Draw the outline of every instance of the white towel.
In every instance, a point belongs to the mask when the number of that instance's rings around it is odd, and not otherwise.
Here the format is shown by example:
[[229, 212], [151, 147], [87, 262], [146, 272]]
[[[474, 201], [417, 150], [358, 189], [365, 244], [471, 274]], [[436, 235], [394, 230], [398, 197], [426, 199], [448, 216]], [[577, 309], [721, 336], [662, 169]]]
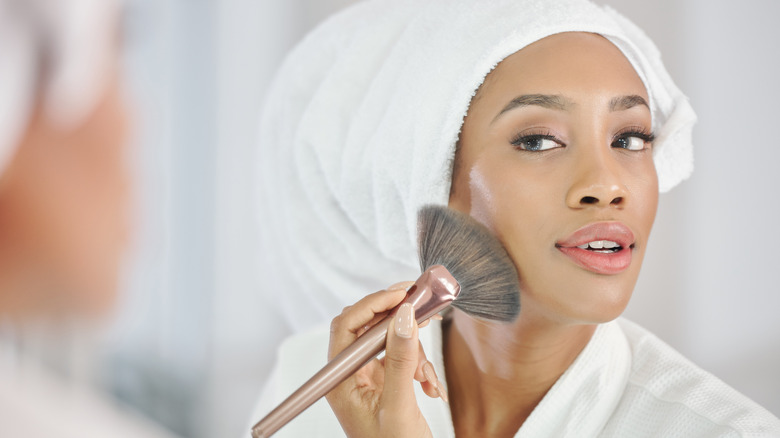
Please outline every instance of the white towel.
[[42, 96], [47, 117], [63, 128], [72, 128], [84, 119], [94, 107], [104, 90], [111, 55], [117, 43], [116, 23], [117, 3], [113, 0], [0, 0], [0, 174], [4, 169], [27, 125], [35, 100]]
[[689, 176], [692, 169], [691, 129], [696, 118], [684, 95], [675, 86], [661, 63], [659, 51], [640, 29], [611, 9], [583, 0], [379, 0], [362, 2], [328, 19], [306, 37], [286, 58], [272, 86], [261, 122], [259, 142], [260, 189], [257, 201], [265, 257], [259, 269], [266, 292], [273, 295], [296, 330], [326, 321], [369, 292], [401, 280], [415, 279], [419, 272], [416, 254], [416, 212], [422, 204], [447, 205], [455, 143], [470, 100], [488, 72], [505, 57], [543, 37], [566, 31], [594, 32], [607, 37], [628, 57], [648, 89], [657, 140], [653, 147], [662, 192]]

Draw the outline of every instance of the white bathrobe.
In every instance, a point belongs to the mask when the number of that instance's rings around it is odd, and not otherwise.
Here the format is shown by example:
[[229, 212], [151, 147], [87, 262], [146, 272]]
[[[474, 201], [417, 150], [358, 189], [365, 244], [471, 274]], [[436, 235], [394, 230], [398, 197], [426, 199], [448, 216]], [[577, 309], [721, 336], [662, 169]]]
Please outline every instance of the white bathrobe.
[[[617, 438], [664, 437], [696, 438], [731, 437], [780, 437], [780, 420], [767, 411], [712, 375], [701, 369], [643, 328], [625, 319], [599, 325], [591, 340], [574, 362], [552, 387], [514, 437], [613, 437]], [[273, 377], [263, 395], [253, 417], [258, 420], [301, 385], [325, 363], [329, 334], [327, 326], [289, 338], [281, 347]], [[343, 437], [344, 433], [326, 401], [322, 399], [278, 432], [274, 437]], [[454, 436], [449, 406], [440, 399], [430, 399], [415, 382], [417, 400], [435, 438]], [[428, 328], [421, 329], [420, 334], [425, 350], [444, 384], [446, 379], [441, 346], [441, 322], [433, 321]]]

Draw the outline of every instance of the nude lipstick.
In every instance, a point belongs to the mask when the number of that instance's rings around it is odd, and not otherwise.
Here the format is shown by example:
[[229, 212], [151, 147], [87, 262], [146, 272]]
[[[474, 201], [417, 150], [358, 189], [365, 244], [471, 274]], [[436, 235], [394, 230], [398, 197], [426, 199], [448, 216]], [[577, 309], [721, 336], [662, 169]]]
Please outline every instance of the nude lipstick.
[[581, 267], [596, 274], [611, 275], [617, 274], [627, 269], [631, 263], [635, 237], [631, 230], [625, 225], [619, 222], [599, 222], [584, 226], [573, 233], [568, 237], [557, 242], [555, 246], [559, 250], [576, 264]]

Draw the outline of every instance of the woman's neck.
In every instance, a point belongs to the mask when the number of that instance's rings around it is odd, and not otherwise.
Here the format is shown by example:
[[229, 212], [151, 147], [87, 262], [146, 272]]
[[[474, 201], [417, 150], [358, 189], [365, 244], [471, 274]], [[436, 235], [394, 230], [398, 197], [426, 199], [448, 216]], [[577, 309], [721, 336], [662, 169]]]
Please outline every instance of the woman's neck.
[[589, 341], [595, 330], [596, 325], [564, 324], [550, 321], [543, 318], [520, 317], [514, 324], [493, 323], [474, 319], [456, 310], [444, 330], [444, 360], [452, 414], [456, 435], [460, 437], [509, 437], [513, 436], [556, 381], [572, 363]]

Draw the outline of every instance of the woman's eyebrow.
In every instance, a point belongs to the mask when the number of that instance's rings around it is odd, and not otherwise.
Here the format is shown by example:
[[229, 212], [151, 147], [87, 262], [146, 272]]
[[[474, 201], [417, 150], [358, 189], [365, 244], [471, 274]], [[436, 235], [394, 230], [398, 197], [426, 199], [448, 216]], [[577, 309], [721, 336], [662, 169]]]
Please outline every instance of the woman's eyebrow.
[[491, 122], [491, 124], [497, 120], [501, 116], [505, 113], [515, 108], [533, 105], [555, 110], [565, 110], [574, 105], [572, 101], [562, 96], [557, 95], [535, 94], [528, 94], [515, 97], [497, 114]]
[[638, 105], [642, 105], [650, 109], [649, 105], [645, 99], [641, 96], [637, 95], [628, 95], [624, 96], [620, 96], [612, 98], [609, 103], [609, 112], [617, 111], [621, 111], [629, 109]]

